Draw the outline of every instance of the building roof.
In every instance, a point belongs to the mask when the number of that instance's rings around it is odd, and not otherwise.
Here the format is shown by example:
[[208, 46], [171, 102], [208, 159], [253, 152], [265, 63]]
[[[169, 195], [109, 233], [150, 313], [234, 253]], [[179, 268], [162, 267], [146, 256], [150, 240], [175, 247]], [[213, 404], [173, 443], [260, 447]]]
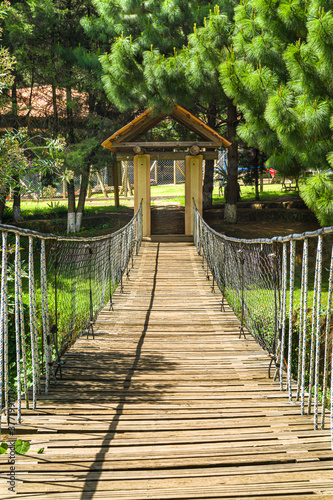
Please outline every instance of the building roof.
[[[191, 131], [196, 133], [204, 142], [199, 144], [203, 146], [207, 143], [207, 147], [216, 149], [222, 146], [228, 147], [232, 144], [211, 128], [184, 108], [176, 105], [169, 115], [154, 115], [150, 108], [129, 123], [114, 133], [106, 140], [101, 145], [114, 152], [126, 149], [130, 149], [138, 138], [154, 127], [160, 122], [169, 117], [181, 124]], [[166, 149], [171, 149], [177, 146], [177, 142], [156, 142], [156, 146]], [[153, 146], [153, 142], [148, 144]], [[186, 144], [179, 142], [178, 144]]]

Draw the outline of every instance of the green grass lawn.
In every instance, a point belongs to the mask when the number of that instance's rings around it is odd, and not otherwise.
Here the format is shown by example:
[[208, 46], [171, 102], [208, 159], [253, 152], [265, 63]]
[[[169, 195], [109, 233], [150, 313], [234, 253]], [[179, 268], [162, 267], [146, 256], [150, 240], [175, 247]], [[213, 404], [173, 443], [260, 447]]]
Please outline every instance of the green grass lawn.
[[[264, 184], [264, 189], [262, 193], [260, 193], [260, 200], [263, 201], [275, 200], [282, 196], [289, 195], [297, 197], [299, 192], [291, 191], [281, 191], [282, 184]], [[255, 201], [255, 186], [249, 186], [241, 185], [240, 188], [241, 201]], [[218, 186], [219, 185], [215, 184], [213, 192], [213, 203], [220, 203], [225, 202], [225, 196], [219, 196], [219, 191]]]
[[[185, 202], [185, 184], [179, 184], [175, 185], [171, 185], [151, 186], [151, 197], [168, 197], [163, 200], [164, 202], [179, 203], [184, 206]], [[260, 195], [260, 200], [264, 201], [275, 200], [282, 196], [289, 195], [297, 197], [298, 193], [294, 191], [281, 191], [282, 184], [264, 184], [264, 191]], [[249, 186], [241, 185], [241, 201], [255, 201], [255, 190], [254, 186]], [[218, 184], [215, 182], [213, 193], [213, 203], [216, 204], [225, 202], [225, 196], [219, 196], [219, 191]], [[158, 204], [158, 201], [153, 203]]]
[[[67, 217], [67, 200], [57, 200], [53, 201], [41, 201], [37, 202], [27, 201], [22, 201], [21, 206], [22, 219], [25, 220], [52, 219], [63, 218]], [[97, 215], [106, 212], [120, 212], [133, 205], [133, 200], [120, 199], [121, 205], [115, 208], [113, 200], [107, 201], [98, 201], [98, 204], [93, 198], [93, 201], [88, 201], [85, 206], [84, 210], [86, 215]], [[5, 211], [4, 218], [4, 222], [9, 224], [12, 219], [12, 207], [7, 206]]]
[[[21, 205], [22, 215], [24, 220], [62, 218], [67, 216], [67, 199], [62, 199], [33, 201], [29, 200], [22, 200]], [[86, 200], [85, 211], [85, 215], [96, 215], [112, 211], [120, 212], [127, 207], [133, 207], [134, 203], [133, 196], [126, 197], [120, 196], [120, 207], [116, 208], [114, 205], [114, 198], [111, 194], [108, 199], [103, 198], [101, 194], [96, 194], [91, 198]], [[151, 186], [151, 191], [152, 205], [158, 205], [162, 203], [185, 205], [185, 183], [176, 185], [172, 184], [167, 185]], [[260, 200], [264, 201], [277, 199], [286, 194], [293, 196], [297, 196], [296, 192], [281, 192], [281, 184], [264, 184], [264, 193], [260, 193]], [[248, 201], [255, 200], [255, 190], [253, 186], [241, 186], [241, 201]], [[213, 192], [213, 203], [218, 204], [225, 201], [224, 196], [219, 196], [218, 184], [216, 182]], [[4, 222], [9, 224], [12, 219], [12, 205], [10, 201], [5, 209]], [[163, 200], [158, 199], [163, 197]]]

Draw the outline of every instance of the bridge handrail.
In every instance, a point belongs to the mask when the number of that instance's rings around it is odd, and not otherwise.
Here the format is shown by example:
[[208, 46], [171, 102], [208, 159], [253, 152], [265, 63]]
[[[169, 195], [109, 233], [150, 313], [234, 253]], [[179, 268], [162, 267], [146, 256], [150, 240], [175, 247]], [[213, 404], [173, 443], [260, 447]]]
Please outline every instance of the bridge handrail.
[[[32, 408], [36, 409], [38, 393], [41, 389], [41, 374], [45, 372], [44, 390], [47, 395], [51, 381], [56, 382], [56, 374], [62, 370], [62, 355], [75, 341], [84, 332], [94, 337], [93, 325], [99, 311], [109, 302], [113, 310], [113, 294], [118, 285], [123, 289], [123, 276], [129, 274], [134, 255], [138, 253], [142, 240], [142, 203], [129, 223], [115, 233], [94, 237], [58, 236], [1, 224], [2, 246], [1, 298], [0, 303], [0, 425], [3, 399], [7, 415], [10, 402], [17, 399], [17, 419], [19, 424], [21, 419], [21, 398], [25, 399], [27, 408], [29, 405], [28, 389], [32, 384]], [[15, 360], [10, 348], [15, 343]], [[17, 379], [16, 387], [12, 382], [16, 375]], [[22, 255], [27, 258], [28, 262], [22, 261]], [[29, 367], [32, 373], [29, 377]]]
[[[240, 337], [248, 331], [268, 353], [271, 358], [270, 365], [275, 367], [274, 380], [279, 379], [280, 389], [288, 391], [289, 401], [301, 401], [301, 414], [313, 412], [315, 429], [324, 427], [329, 400], [331, 409], [331, 421], [333, 425], [333, 379], [330, 368], [333, 364], [332, 333], [333, 246], [333, 227], [322, 228], [316, 231], [290, 235], [268, 239], [240, 239], [227, 236], [212, 229], [202, 218], [193, 199], [193, 226], [194, 240], [198, 253], [202, 255], [208, 278], [210, 272], [213, 279], [213, 290], [216, 283], [222, 294], [221, 311], [226, 300], [240, 320]], [[323, 286], [327, 292], [325, 305], [323, 299]], [[316, 238], [316, 245], [308, 240]], [[312, 307], [310, 307], [310, 293], [312, 293]], [[331, 425], [332, 441], [333, 445], [333, 426]], [[301, 287], [295, 289], [295, 281]]]
[[74, 236], [61, 236], [50, 233], [43, 233], [36, 231], [15, 226], [10, 225], [0, 224], [0, 230], [3, 231], [12, 232], [21, 236], [35, 236], [40, 239], [47, 240], [70, 241], [84, 242], [101, 241], [116, 237], [120, 233], [125, 231], [132, 223], [133, 219], [136, 219], [141, 209], [141, 204], [137, 211], [134, 215], [132, 219], [124, 226], [115, 232], [109, 234], [92, 237]]

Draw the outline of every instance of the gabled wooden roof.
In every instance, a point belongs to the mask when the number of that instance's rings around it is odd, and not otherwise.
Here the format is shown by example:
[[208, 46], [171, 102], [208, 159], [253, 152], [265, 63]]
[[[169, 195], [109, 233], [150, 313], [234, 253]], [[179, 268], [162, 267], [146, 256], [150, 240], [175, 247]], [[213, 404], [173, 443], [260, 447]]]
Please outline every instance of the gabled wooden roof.
[[[102, 146], [114, 152], [131, 145], [137, 139], [169, 116], [176, 121], [195, 133], [203, 139], [202, 146], [207, 141], [207, 147], [212, 148], [228, 147], [232, 144], [225, 139], [214, 130], [208, 126], [185, 109], [177, 105], [173, 109], [169, 115], [162, 115], [154, 116], [150, 108], [115, 133], [102, 143]], [[174, 148], [177, 141], [163, 143], [163, 148]], [[161, 142], [158, 146], [161, 147]]]

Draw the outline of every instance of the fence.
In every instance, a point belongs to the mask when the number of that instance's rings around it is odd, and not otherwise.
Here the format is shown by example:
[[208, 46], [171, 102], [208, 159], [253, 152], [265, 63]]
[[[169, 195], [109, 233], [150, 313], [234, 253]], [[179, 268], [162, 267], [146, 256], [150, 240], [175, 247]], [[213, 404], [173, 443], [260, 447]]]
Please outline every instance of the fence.
[[[125, 227], [115, 233], [105, 236], [89, 238], [63, 237], [20, 229], [12, 226], [0, 225], [2, 236], [2, 267], [0, 321], [0, 424], [2, 410], [4, 406], [8, 415], [9, 393], [13, 391], [17, 394], [18, 407], [17, 416], [19, 424], [21, 417], [21, 400], [23, 396], [29, 408], [28, 388], [32, 384], [32, 403], [35, 410], [43, 372], [45, 376], [45, 394], [47, 394], [50, 382], [54, 380], [59, 369], [61, 373], [61, 356], [83, 332], [94, 337], [93, 324], [101, 308], [109, 301], [112, 309], [112, 295], [119, 283], [123, 287], [123, 274], [128, 272], [135, 253], [139, 250], [142, 239], [142, 206]], [[16, 387], [12, 384], [16, 375]]]
[[[174, 161], [161, 160], [157, 161], [151, 161], [151, 165], [150, 169], [151, 175], [151, 185], [175, 184], [185, 182], [185, 162], [180, 160]], [[95, 171], [92, 176], [91, 183], [92, 193], [102, 193], [103, 191], [100, 181], [109, 189], [108, 168], [99, 169], [98, 175]], [[44, 185], [44, 190], [38, 175], [26, 175], [23, 179], [24, 185], [30, 188], [27, 197], [33, 197], [33, 192], [39, 197], [46, 190]], [[122, 161], [122, 173], [118, 183], [122, 184], [122, 178], [127, 165], [128, 167], [128, 175], [129, 183], [134, 185], [134, 165], [133, 161]], [[66, 189], [66, 183], [59, 182], [54, 184], [55, 192], [54, 196], [63, 196], [64, 186]], [[74, 180], [75, 192], [79, 192], [81, 184], [81, 176], [74, 175]], [[48, 197], [45, 193], [43, 196], [47, 198]]]
[[[181, 160], [171, 161], [173, 160], [156, 160], [150, 162], [150, 177], [152, 185], [175, 184], [185, 182], [185, 161]], [[128, 161], [128, 174], [130, 183], [134, 185], [134, 165], [133, 161]], [[123, 166], [127, 162], [122, 162]]]
[[[288, 391], [290, 401], [301, 401], [301, 414], [313, 412], [315, 429], [324, 427], [328, 399], [331, 407], [331, 420], [333, 424], [333, 377], [331, 377], [331, 367], [333, 362], [331, 313], [332, 305], [333, 262], [332, 227], [309, 233], [266, 239], [247, 240], [228, 237], [216, 232], [205, 223], [194, 205], [194, 239], [198, 252], [203, 254], [203, 265], [207, 265], [207, 277], [209, 271], [222, 294], [222, 309], [226, 300], [240, 320], [240, 336], [245, 334], [245, 327], [268, 353], [275, 368], [274, 379], [279, 379], [280, 389]], [[332, 440], [333, 444], [333, 428], [331, 424]]]
[[[150, 177], [152, 185], [159, 185], [185, 183], [185, 160], [156, 160], [150, 162]], [[28, 190], [26, 197], [31, 198], [37, 198], [42, 197], [47, 198], [55, 196], [59, 197], [64, 195], [64, 187], [66, 197], [66, 183], [60, 182], [53, 182], [54, 190], [54, 194], [49, 194], [46, 186], [42, 186], [41, 180], [38, 174], [29, 175], [28, 174], [21, 179]], [[102, 193], [104, 186], [109, 192], [111, 189], [109, 184], [113, 182], [109, 177], [107, 165], [97, 172], [95, 171], [90, 179], [92, 192], [95, 193]], [[122, 184], [123, 175], [127, 167], [129, 183], [134, 186], [134, 165], [133, 161], [122, 161], [121, 177], [118, 182]], [[218, 160], [216, 160], [216, 168], [223, 168], [225, 171], [227, 167], [227, 150], [219, 150]], [[78, 193], [81, 186], [81, 177], [75, 174], [74, 179], [75, 192]], [[203, 172], [205, 163], [203, 162]]]

